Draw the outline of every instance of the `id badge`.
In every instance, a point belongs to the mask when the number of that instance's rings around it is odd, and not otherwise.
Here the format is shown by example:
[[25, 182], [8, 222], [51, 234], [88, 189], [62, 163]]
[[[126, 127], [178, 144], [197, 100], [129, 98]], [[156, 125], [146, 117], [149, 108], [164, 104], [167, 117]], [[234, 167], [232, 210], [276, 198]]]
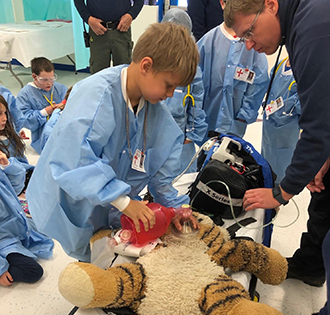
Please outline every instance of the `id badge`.
[[138, 149], [137, 148], [133, 157], [132, 165], [132, 169], [137, 170], [137, 171], [145, 173], [146, 172], [145, 169], [144, 164], [145, 158], [145, 154]]
[[271, 101], [270, 103], [266, 105], [265, 110], [265, 111], [267, 118], [272, 114], [276, 112], [278, 110], [284, 106], [283, 98], [281, 97], [280, 97], [275, 100], [276, 101]]
[[246, 82], [250, 84], [253, 84], [255, 76], [255, 72], [247, 68], [236, 67], [235, 73], [234, 75], [234, 79], [241, 81]]

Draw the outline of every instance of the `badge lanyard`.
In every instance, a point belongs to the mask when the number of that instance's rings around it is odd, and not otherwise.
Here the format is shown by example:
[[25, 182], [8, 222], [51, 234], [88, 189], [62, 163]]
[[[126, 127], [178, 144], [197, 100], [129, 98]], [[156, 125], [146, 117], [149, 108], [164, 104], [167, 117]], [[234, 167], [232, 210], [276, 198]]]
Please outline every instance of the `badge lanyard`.
[[[129, 153], [129, 154], [131, 161], [133, 161], [133, 157], [131, 149], [129, 134], [129, 117], [128, 100], [126, 103], [126, 128], [127, 142]], [[143, 127], [143, 144], [142, 157], [146, 151], [146, 141], [147, 123], [147, 114], [148, 104], [146, 101], [145, 106], [145, 113]]]
[[[267, 91], [264, 102], [263, 103], [262, 108], [263, 106], [263, 111], [265, 111], [265, 107], [266, 107], [270, 92], [271, 88], [275, 75], [276, 70], [275, 72], [274, 70], [270, 80]], [[283, 45], [284, 39], [282, 36], [282, 43], [280, 44], [280, 48], [275, 62], [274, 69], [277, 68], [278, 63], [281, 53]]]
[[46, 100], [51, 106], [52, 107], [54, 107], [53, 102], [53, 91], [51, 94], [51, 99], [50, 101], [44, 93], [43, 95]]
[[[46, 100], [51, 106], [52, 107], [54, 107], [53, 102], [53, 97], [54, 87], [53, 85], [51, 95], [51, 99], [49, 100], [46, 95], [42, 92], [40, 91], [41, 92], [43, 96]], [[47, 120], [49, 120], [49, 114], [47, 117]]]

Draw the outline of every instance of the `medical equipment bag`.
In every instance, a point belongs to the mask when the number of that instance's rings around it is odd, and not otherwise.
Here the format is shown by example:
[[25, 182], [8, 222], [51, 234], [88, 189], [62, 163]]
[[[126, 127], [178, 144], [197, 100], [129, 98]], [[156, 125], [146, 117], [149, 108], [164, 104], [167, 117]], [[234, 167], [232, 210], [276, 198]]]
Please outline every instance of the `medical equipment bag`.
[[209, 215], [218, 224], [224, 219], [233, 219], [232, 210], [230, 205], [231, 203], [235, 217], [240, 215], [243, 210], [243, 198], [246, 190], [254, 188], [266, 187], [273, 188], [274, 180], [276, 175], [272, 172], [271, 168], [267, 161], [255, 150], [251, 144], [238, 137], [223, 134], [225, 135], [220, 135], [208, 152], [205, 162], [196, 179], [190, 187], [189, 194], [191, 200], [190, 204], [193, 210]]

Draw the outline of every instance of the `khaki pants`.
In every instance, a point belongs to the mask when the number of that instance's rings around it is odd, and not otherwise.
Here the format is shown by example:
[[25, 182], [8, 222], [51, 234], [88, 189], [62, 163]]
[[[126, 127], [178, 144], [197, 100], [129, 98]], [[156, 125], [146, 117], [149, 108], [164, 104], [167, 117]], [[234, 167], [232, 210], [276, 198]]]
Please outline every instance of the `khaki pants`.
[[112, 59], [113, 66], [124, 64], [128, 64], [131, 62], [133, 43], [131, 39], [131, 28], [129, 28], [127, 32], [121, 32], [117, 30], [108, 30], [105, 34], [98, 36], [94, 33], [91, 27], [89, 31], [90, 37], [90, 70], [91, 74], [95, 73], [105, 68], [109, 67]]

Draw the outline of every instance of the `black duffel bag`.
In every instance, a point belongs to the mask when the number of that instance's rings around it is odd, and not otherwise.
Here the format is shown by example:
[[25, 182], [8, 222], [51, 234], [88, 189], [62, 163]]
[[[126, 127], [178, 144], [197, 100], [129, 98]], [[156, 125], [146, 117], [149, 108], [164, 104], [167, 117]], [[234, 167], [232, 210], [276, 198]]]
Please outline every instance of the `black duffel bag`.
[[[240, 163], [234, 163], [228, 160], [221, 161], [217, 159], [212, 158], [206, 163], [189, 189], [190, 203], [193, 210], [208, 215], [218, 224], [224, 219], [233, 219], [232, 210], [230, 204], [231, 201], [235, 217], [239, 216], [243, 211], [243, 198], [245, 193], [248, 189], [264, 187], [264, 178], [262, 168], [248, 151], [244, 150], [243, 147], [239, 148], [234, 142], [228, 145], [228, 152], [236, 158]], [[274, 180], [275, 174], [272, 172], [272, 181]]]

